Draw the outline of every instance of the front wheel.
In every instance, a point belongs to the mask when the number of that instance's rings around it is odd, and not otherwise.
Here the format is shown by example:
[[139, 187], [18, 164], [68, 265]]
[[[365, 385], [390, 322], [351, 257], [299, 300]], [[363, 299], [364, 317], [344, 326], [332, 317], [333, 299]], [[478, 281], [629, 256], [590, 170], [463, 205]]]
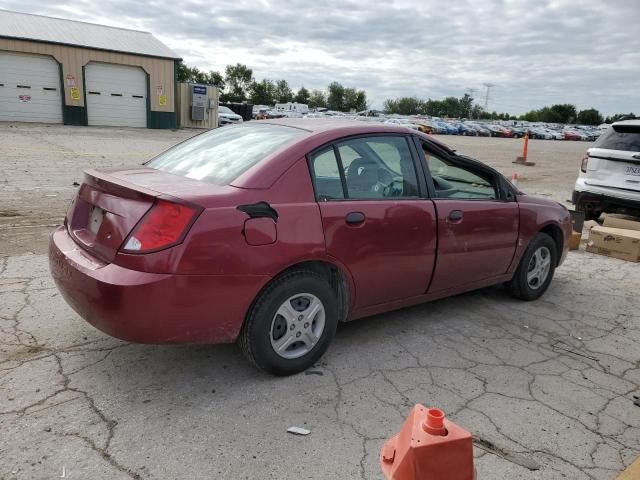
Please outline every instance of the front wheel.
[[239, 338], [239, 345], [245, 356], [257, 367], [276, 375], [288, 375], [300, 372], [314, 364], [325, 352], [334, 336], [338, 321], [338, 306], [335, 293], [325, 278], [315, 272], [307, 271], [294, 271], [277, 278], [261, 292], [248, 313]]
[[522, 257], [519, 265], [513, 277], [508, 286], [512, 295], [517, 298], [528, 301], [534, 300], [540, 298], [546, 291], [553, 277], [557, 261], [557, 249], [554, 240], [548, 235], [544, 233], [539, 233], [534, 236]]

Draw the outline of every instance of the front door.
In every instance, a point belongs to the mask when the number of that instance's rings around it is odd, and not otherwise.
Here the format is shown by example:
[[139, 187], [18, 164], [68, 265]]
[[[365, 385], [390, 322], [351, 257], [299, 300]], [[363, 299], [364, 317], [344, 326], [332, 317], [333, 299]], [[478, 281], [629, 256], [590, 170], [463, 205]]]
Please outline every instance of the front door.
[[519, 224], [519, 208], [515, 199], [506, 198], [499, 182], [499, 177], [491, 170], [473, 162], [466, 162], [458, 157], [450, 157], [430, 151], [427, 145], [423, 143], [423, 149], [434, 191], [433, 197], [437, 213], [438, 229], [438, 256], [430, 293], [459, 288], [506, 274], [511, 263], [517, 244]]
[[311, 169], [325, 233], [327, 252], [349, 269], [355, 284], [355, 308], [358, 309], [424, 294], [430, 282], [434, 264], [436, 244], [436, 217], [432, 200], [422, 197], [408, 140], [403, 134], [352, 138], [323, 149], [310, 156]]

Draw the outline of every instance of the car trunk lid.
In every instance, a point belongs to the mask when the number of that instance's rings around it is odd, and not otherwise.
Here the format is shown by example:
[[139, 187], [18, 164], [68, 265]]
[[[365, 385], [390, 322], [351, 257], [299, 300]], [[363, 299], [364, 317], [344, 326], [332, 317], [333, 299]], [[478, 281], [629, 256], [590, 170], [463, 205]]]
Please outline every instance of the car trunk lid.
[[629, 152], [598, 148], [591, 148], [588, 152], [589, 157], [588, 162], [585, 182], [590, 185], [616, 188], [635, 191], [640, 191], [640, 152]]
[[210, 194], [216, 190], [216, 186], [145, 167], [107, 171], [87, 170], [82, 184], [76, 197], [69, 208], [65, 221], [69, 233], [80, 246], [104, 261], [112, 262], [130, 233], [159, 198], [194, 201], [201, 194]]

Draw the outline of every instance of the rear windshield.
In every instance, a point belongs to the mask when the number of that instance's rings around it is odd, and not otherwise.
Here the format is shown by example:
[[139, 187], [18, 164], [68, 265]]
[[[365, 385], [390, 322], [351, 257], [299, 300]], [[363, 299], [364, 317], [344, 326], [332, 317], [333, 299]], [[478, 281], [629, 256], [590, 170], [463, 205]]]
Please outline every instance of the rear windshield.
[[620, 125], [616, 126], [613, 126], [600, 136], [596, 142], [595, 147], [606, 149], [628, 151], [640, 151], [640, 126], [630, 125]]
[[264, 124], [222, 127], [197, 136], [177, 145], [148, 162], [148, 167], [207, 182], [222, 185], [228, 184], [271, 153], [305, 133], [303, 130], [284, 126]]

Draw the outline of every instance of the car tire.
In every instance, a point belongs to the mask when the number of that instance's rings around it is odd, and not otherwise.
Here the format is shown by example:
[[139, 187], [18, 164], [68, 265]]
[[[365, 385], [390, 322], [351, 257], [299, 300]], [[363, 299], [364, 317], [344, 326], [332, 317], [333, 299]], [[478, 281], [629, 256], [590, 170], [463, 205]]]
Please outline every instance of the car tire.
[[[336, 293], [326, 279], [320, 274], [304, 270], [300, 270], [287, 273], [273, 280], [258, 296], [249, 310], [238, 340], [240, 348], [249, 361], [258, 368], [279, 376], [291, 375], [303, 371], [318, 361], [327, 349], [335, 334], [338, 322], [339, 312]], [[316, 307], [320, 308], [316, 314], [311, 310]]]
[[530, 242], [521, 259], [517, 269], [512, 279], [507, 285], [512, 295], [516, 298], [527, 301], [535, 300], [539, 298], [544, 294], [552, 280], [557, 262], [557, 248], [553, 239], [548, 235], [544, 233], [537, 233]]

